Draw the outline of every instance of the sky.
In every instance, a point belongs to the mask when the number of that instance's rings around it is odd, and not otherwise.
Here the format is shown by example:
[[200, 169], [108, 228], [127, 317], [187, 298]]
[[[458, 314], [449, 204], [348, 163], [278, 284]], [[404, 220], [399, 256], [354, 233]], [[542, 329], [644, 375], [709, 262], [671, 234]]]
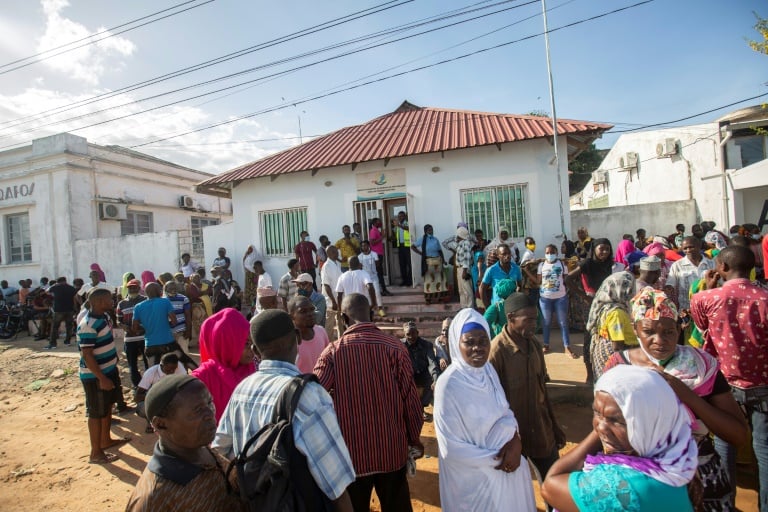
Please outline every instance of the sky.
[[[215, 175], [340, 128], [362, 123], [395, 110], [405, 100], [420, 106], [503, 113], [551, 112], [540, 0], [354, 0], [270, 2], [235, 0], [0, 0], [0, 151], [29, 144], [33, 139], [68, 131], [101, 145], [120, 145]], [[754, 12], [768, 17], [768, 0], [547, 0], [551, 61], [557, 117], [612, 123], [616, 128], [597, 141], [598, 148], [610, 148], [621, 131], [675, 120], [737, 103], [674, 125], [709, 122], [735, 109], [768, 101], [749, 98], [768, 93], [768, 56], [751, 51], [745, 40], [756, 37]], [[233, 58], [176, 76], [177, 72], [236, 52]]]

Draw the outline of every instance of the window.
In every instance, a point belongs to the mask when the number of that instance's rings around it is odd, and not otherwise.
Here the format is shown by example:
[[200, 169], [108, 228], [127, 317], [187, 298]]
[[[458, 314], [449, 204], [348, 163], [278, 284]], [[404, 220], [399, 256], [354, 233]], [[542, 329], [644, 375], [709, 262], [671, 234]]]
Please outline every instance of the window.
[[267, 211], [260, 212], [260, 222], [263, 235], [263, 251], [266, 256], [293, 256], [293, 249], [300, 239], [300, 233], [307, 228], [307, 207]]
[[496, 236], [500, 227], [505, 227], [509, 228], [510, 237], [517, 238], [526, 237], [528, 228], [527, 197], [527, 185], [522, 184], [460, 190], [461, 197], [462, 217], [469, 226], [471, 230], [482, 229], [486, 238], [490, 239]]
[[121, 235], [127, 235], [149, 233], [153, 233], [153, 216], [152, 212], [128, 211], [126, 219], [121, 221]]
[[205, 227], [217, 225], [219, 224], [219, 220], [215, 218], [199, 217], [191, 217], [191, 224], [192, 246], [192, 253], [198, 255], [204, 254], [203, 233], [203, 228]]
[[745, 167], [765, 159], [764, 140], [764, 135], [750, 135], [748, 136], [735, 137], [735, 144], [740, 147], [741, 157], [741, 163], [742, 167]]
[[8, 263], [20, 263], [32, 261], [31, 238], [30, 233], [29, 216], [27, 212], [20, 214], [6, 216], [7, 237], [9, 253], [9, 259]]

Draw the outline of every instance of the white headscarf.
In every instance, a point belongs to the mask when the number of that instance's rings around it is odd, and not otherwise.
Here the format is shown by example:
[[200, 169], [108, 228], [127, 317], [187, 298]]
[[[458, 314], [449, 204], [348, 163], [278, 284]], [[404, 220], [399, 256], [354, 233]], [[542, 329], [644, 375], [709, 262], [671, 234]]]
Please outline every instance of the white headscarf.
[[255, 246], [249, 245], [246, 250], [246, 253], [251, 247], [254, 250], [250, 254], [246, 254], [244, 260], [243, 265], [244, 263], [244, 268], [250, 272], [254, 272], [254, 267], [253, 269], [254, 264], [258, 259], [258, 255]]
[[698, 465], [697, 446], [691, 432], [691, 416], [664, 379], [652, 369], [632, 365], [618, 365], [605, 373], [595, 384], [595, 393], [602, 391], [612, 396], [617, 403], [626, 421], [629, 441], [632, 447], [640, 457], [652, 460], [658, 468], [648, 468], [644, 472], [656, 480], [675, 487], [680, 487], [689, 483], [694, 476]]

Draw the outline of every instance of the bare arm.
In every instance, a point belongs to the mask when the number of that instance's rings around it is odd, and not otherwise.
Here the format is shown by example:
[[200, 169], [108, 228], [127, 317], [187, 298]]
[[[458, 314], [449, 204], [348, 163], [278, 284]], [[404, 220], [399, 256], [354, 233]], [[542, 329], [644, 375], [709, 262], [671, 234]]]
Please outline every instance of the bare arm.
[[370, 303], [373, 308], [376, 308], [377, 306], [376, 296], [375, 291], [373, 284], [367, 284], [367, 288], [370, 300]]
[[337, 499], [333, 501], [333, 508], [335, 512], [354, 512], [352, 505], [351, 500], [347, 491], [345, 490], [343, 494]]
[[332, 306], [332, 310], [337, 311], [338, 311], [338, 304], [336, 301], [335, 297], [331, 288], [328, 284], [323, 284], [324, 292], [325, 290], [325, 295], [331, 299]]
[[480, 296], [486, 309], [489, 307], [491, 294], [490, 292], [490, 288], [485, 282], [481, 282], [479, 289]]
[[593, 430], [581, 443], [555, 462], [547, 474], [541, 489], [542, 496], [549, 505], [562, 512], [580, 512], [571, 495], [568, 483], [571, 473], [582, 470], [586, 456], [597, 452], [600, 448], [600, 441], [597, 433]]
[[95, 357], [94, 352], [94, 347], [83, 347], [82, 350], [83, 358], [87, 367], [99, 382], [99, 387], [101, 390], [108, 391], [114, 389], [114, 383], [103, 374]]

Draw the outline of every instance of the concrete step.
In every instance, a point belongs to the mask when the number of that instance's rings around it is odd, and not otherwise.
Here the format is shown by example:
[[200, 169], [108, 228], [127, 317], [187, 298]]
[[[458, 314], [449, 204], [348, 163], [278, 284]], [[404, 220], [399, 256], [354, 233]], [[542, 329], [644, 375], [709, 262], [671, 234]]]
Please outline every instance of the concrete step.
[[[441, 326], [442, 322], [430, 321], [425, 322], [417, 322], [417, 326], [420, 336], [431, 342], [440, 334]], [[405, 337], [402, 328], [402, 322], [384, 323], [377, 321], [377, 327], [383, 331], [396, 337], [400, 338]]]

